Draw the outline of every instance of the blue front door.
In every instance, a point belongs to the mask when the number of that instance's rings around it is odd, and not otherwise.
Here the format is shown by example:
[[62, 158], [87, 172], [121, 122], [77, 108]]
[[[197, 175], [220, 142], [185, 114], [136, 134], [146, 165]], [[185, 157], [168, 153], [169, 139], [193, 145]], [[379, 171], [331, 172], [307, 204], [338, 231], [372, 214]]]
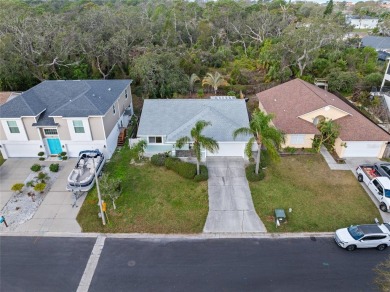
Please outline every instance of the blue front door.
[[49, 147], [50, 153], [51, 155], [55, 155], [61, 153], [62, 151], [61, 144], [59, 138], [47, 138], [47, 142]]

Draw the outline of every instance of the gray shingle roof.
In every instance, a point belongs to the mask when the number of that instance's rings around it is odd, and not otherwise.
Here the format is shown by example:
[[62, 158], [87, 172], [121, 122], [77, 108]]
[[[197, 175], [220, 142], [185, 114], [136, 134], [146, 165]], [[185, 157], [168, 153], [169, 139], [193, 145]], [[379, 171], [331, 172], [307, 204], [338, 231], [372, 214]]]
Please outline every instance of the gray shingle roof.
[[374, 48], [377, 50], [386, 50], [390, 49], [390, 37], [370, 36], [366, 36], [362, 38], [362, 45], [365, 47], [369, 46], [370, 47]]
[[144, 103], [138, 131], [138, 136], [167, 136], [167, 142], [174, 142], [179, 138], [185, 136], [190, 136], [190, 131], [197, 121], [202, 120], [208, 121], [213, 124], [205, 128], [203, 134], [216, 140], [219, 141], [248, 141], [249, 136], [239, 136], [234, 140], [232, 134], [235, 129], [242, 127], [249, 127], [249, 122], [247, 108], [244, 100], [225, 100], [195, 99], [161, 99], [159, 100], [145, 100]]
[[87, 117], [93, 115], [103, 115], [107, 112], [114, 102], [129, 84], [132, 80], [49, 80], [41, 83], [23, 93], [19, 96], [0, 106], [0, 118], [18, 118], [22, 116], [36, 116], [42, 112], [36, 125], [54, 125], [54, 121], [51, 117], [55, 116], [70, 117]]

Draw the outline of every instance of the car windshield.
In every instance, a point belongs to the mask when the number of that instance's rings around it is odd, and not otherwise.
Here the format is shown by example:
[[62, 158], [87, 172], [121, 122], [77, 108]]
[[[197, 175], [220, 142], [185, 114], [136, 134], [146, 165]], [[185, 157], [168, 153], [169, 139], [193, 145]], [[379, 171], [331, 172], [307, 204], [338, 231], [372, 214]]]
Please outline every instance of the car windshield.
[[358, 227], [360, 226], [352, 226], [348, 228], [348, 231], [352, 237], [356, 240], [357, 240], [363, 237], [364, 235], [364, 234], [360, 228]]
[[382, 170], [390, 176], [390, 168], [387, 166], [381, 166]]

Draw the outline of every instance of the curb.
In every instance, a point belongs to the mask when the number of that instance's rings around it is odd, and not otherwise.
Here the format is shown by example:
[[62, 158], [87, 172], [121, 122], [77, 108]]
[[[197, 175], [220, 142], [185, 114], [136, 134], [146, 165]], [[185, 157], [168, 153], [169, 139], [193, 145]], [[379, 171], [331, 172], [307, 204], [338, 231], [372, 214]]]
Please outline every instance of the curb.
[[67, 237], [90, 238], [96, 238], [100, 236], [103, 236], [107, 238], [125, 239], [156, 240], [197, 240], [220, 239], [277, 239], [300, 238], [311, 238], [322, 237], [326, 238], [333, 237], [334, 232], [325, 232], [317, 233], [319, 232], [289, 233], [211, 233], [189, 234], [161, 234], [139, 233], [132, 233], [126, 234], [120, 233], [116, 234], [110, 233], [79, 233], [57, 232], [13, 232], [11, 233], [0, 233], [0, 236], [12, 236], [35, 237]]

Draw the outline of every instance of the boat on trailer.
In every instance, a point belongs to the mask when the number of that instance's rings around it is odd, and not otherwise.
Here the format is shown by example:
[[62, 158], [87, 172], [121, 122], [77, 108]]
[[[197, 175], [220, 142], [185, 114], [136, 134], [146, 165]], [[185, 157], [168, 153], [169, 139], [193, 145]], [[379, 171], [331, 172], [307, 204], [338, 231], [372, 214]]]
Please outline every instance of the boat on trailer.
[[67, 181], [67, 190], [74, 192], [83, 192], [88, 191], [94, 186], [95, 180], [95, 166], [96, 168], [96, 175], [99, 175], [104, 165], [105, 161], [104, 155], [100, 151], [96, 149], [97, 150], [87, 150], [79, 152], [79, 157], [76, 165], [69, 175]]

